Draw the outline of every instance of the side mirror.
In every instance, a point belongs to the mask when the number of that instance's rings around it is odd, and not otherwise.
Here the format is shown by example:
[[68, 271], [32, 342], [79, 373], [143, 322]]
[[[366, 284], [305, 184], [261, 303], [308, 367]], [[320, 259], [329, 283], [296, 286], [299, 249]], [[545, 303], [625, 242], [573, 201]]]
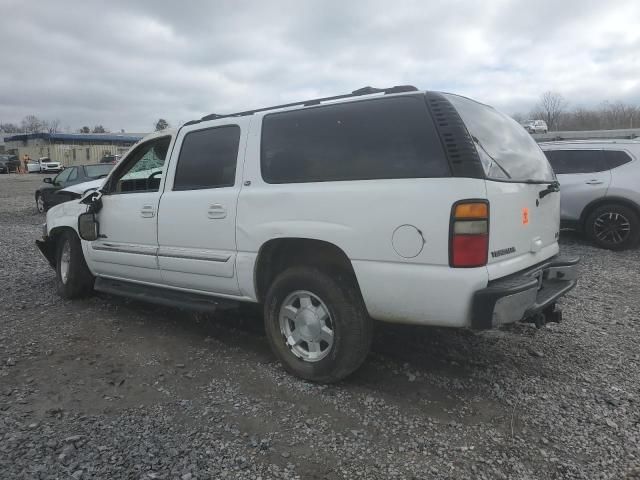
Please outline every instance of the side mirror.
[[43, 182], [46, 183], [52, 184], [53, 183], [53, 179], [49, 177], [43, 179]]
[[95, 214], [91, 212], [87, 212], [79, 215], [78, 220], [78, 230], [80, 238], [87, 241], [94, 241], [98, 239], [99, 235], [99, 222], [95, 219]]

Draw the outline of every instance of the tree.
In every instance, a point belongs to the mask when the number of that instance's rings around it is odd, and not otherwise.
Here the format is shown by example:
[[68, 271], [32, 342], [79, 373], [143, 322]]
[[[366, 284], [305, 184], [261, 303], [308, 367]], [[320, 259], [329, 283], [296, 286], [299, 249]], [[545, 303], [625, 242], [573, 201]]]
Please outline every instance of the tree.
[[513, 113], [511, 116], [516, 122], [521, 124], [526, 120], [524, 115], [522, 113], [516, 112], [517, 113]]
[[96, 125], [93, 130], [93, 133], [106, 133], [106, 129], [101, 125]]
[[561, 94], [547, 90], [542, 96], [538, 104], [532, 113], [534, 117], [540, 117], [547, 122], [549, 130], [559, 130], [559, 122], [560, 118], [568, 105]]
[[26, 133], [37, 133], [41, 131], [45, 126], [45, 122], [44, 122], [34, 115], [25, 116], [21, 122], [22, 131]]
[[19, 129], [18, 126], [12, 123], [3, 123], [5, 124], [0, 124], [0, 131], [7, 133], [19, 133]]
[[80, 133], [82, 133], [87, 134], [91, 132], [90, 128], [88, 126], [84, 126], [80, 129]]
[[57, 133], [60, 127], [61, 122], [59, 119], [55, 119], [48, 122], [48, 130], [50, 134], [52, 134]]
[[163, 130], [169, 128], [170, 125], [169, 124], [165, 119], [161, 118], [156, 122], [155, 127], [155, 131], [158, 131]]

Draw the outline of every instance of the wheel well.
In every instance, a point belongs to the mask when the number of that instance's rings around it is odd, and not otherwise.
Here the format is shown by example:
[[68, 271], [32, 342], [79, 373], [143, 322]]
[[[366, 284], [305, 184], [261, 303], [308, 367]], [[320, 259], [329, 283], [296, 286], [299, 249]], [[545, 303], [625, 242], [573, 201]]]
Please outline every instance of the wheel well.
[[585, 230], [587, 218], [595, 209], [604, 205], [619, 205], [627, 207], [631, 209], [640, 217], [640, 206], [633, 202], [627, 199], [618, 197], [604, 197], [594, 201], [585, 208], [582, 213], [580, 221], [580, 225], [583, 231]]
[[358, 288], [357, 281], [351, 262], [342, 249], [329, 242], [314, 239], [296, 238], [281, 238], [268, 241], [262, 246], [259, 252], [255, 270], [255, 278], [256, 292], [259, 302], [263, 301], [270, 285], [277, 275], [288, 268], [295, 265], [306, 265], [327, 268], [350, 275]]
[[65, 231], [70, 231], [77, 235], [77, 234], [74, 229], [68, 226], [58, 226], [60, 227], [56, 227], [49, 232], [49, 237], [50, 241], [56, 242], [58, 237]]

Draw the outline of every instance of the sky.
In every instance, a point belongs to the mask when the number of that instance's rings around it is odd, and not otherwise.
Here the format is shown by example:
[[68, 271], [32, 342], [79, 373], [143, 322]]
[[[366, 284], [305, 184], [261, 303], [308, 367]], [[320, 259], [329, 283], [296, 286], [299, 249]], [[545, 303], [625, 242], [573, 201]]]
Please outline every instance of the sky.
[[410, 84], [422, 89], [446, 91], [465, 95], [510, 113], [531, 111], [542, 93], [550, 90], [562, 94], [570, 106], [594, 106], [606, 100], [640, 104], [640, 0], [537, 0], [519, 1], [501, 0], [335, 1], [331, 0], [265, 1], [65, 0], [58, 1], [0, 0], [0, 123], [17, 122], [30, 113], [46, 120], [60, 119], [61, 128], [102, 125], [113, 131], [150, 132], [158, 118], [166, 118], [173, 126], [210, 113], [227, 113], [304, 99], [345, 93], [367, 85], [377, 87]]

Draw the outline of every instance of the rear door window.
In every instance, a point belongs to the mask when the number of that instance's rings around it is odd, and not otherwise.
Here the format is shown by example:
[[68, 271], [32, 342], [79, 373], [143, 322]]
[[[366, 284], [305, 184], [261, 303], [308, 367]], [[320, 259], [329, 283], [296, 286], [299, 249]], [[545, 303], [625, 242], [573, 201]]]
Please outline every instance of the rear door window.
[[230, 125], [189, 132], [185, 135], [182, 145], [177, 165], [173, 190], [188, 190], [214, 188], [229, 187], [234, 185], [240, 137], [240, 127], [236, 125]]
[[262, 176], [267, 183], [292, 183], [405, 178], [450, 177], [450, 170], [434, 125], [422, 96], [403, 96], [330, 105], [271, 114], [264, 117], [262, 129], [261, 158]]
[[604, 159], [602, 150], [553, 150], [545, 152], [556, 174], [568, 174], [591, 173], [604, 171], [608, 169]]
[[501, 180], [543, 182], [554, 181], [553, 172], [544, 154], [530, 134], [511, 118], [491, 107], [461, 96], [450, 94], [443, 94], [453, 105], [462, 119], [474, 141], [488, 178]]
[[623, 151], [605, 150], [604, 149], [603, 153], [608, 169], [613, 169], [623, 165], [632, 161], [632, 159], [628, 153]]

